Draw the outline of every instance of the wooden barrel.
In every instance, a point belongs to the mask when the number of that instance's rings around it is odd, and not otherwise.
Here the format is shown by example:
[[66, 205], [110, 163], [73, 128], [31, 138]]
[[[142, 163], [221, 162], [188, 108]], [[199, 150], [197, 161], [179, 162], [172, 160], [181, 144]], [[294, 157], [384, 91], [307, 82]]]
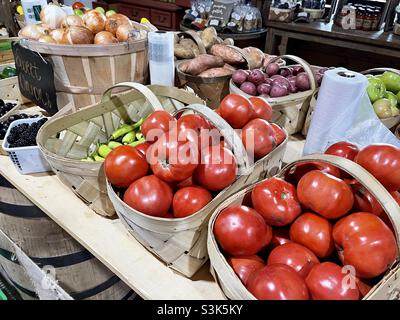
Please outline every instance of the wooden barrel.
[[[118, 300], [129, 299], [135, 296], [134, 292], [89, 252], [78, 243], [44, 213], [0, 175], [0, 229], [34, 261], [41, 268], [45, 269], [53, 268], [55, 277], [62, 288], [75, 299], [102, 300]], [[35, 291], [24, 269], [18, 262], [14, 253], [14, 246], [0, 236], [0, 266], [3, 272], [24, 299], [37, 299]]]

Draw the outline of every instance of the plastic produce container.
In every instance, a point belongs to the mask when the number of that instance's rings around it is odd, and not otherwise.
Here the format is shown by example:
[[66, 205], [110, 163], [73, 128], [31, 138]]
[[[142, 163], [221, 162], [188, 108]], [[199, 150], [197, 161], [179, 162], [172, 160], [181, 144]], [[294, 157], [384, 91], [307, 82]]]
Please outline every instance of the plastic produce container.
[[7, 131], [2, 145], [3, 150], [6, 151], [19, 172], [23, 174], [35, 173], [51, 171], [51, 167], [42, 155], [38, 146], [30, 146], [26, 147], [10, 148], [7, 140], [9, 135], [12, 128], [18, 125], [25, 123], [31, 124], [37, 122], [43, 118], [33, 118], [31, 119], [22, 119], [12, 122]]

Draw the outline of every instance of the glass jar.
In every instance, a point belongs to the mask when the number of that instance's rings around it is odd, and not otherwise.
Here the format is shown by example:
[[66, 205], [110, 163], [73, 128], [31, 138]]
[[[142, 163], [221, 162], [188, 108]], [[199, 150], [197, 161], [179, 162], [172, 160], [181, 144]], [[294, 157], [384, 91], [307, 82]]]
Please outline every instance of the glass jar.
[[362, 28], [362, 30], [367, 31], [371, 31], [374, 19], [374, 14], [375, 16], [374, 10], [370, 9], [367, 9], [365, 13]]
[[361, 30], [363, 29], [363, 25], [366, 11], [363, 7], [358, 7], [356, 13], [356, 28], [357, 30]]

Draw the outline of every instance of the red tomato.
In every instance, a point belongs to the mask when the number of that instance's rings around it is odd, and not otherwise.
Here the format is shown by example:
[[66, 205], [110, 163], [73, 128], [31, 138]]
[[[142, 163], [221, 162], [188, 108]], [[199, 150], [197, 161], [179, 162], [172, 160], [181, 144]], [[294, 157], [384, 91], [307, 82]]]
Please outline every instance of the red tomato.
[[146, 156], [146, 153], [148, 149], [148, 148], [152, 145], [146, 142], [145, 142], [141, 144], [136, 146], [135, 148], [142, 154], [145, 156]]
[[364, 187], [360, 183], [356, 183], [351, 185], [353, 191], [354, 197], [354, 202], [353, 211], [357, 212], [369, 212], [375, 215], [379, 216], [383, 213], [383, 209], [375, 197]]
[[154, 175], [145, 176], [132, 183], [125, 193], [123, 199], [124, 202], [134, 209], [148, 215], [161, 217], [166, 215], [171, 205], [173, 196], [171, 187], [166, 183]]
[[284, 264], [271, 264], [252, 273], [248, 280], [247, 288], [258, 300], [309, 300], [309, 295], [308, 290], [304, 280], [290, 267]]
[[176, 136], [170, 131], [160, 138], [151, 146], [147, 152], [147, 159], [150, 164], [152, 170], [157, 177], [167, 182], [178, 182], [189, 178], [197, 167], [199, 162], [199, 156], [197, 146], [188, 141], [183, 142], [179, 141]]
[[235, 129], [240, 129], [252, 118], [253, 114], [253, 108], [250, 101], [246, 97], [236, 94], [229, 94], [222, 100], [218, 109], [221, 116]]
[[340, 251], [342, 251], [344, 264], [351, 265], [356, 269], [358, 277], [365, 278], [372, 278], [382, 274], [393, 262], [397, 256], [397, 249], [396, 240], [392, 232], [384, 222], [378, 217], [370, 213], [359, 212], [351, 214], [343, 218], [336, 223], [333, 229], [333, 237], [336, 245], [340, 247]]
[[334, 244], [332, 236], [332, 226], [328, 220], [313, 213], [304, 213], [296, 219], [290, 228], [290, 239], [295, 242], [303, 245], [315, 253], [320, 258], [328, 257], [334, 251]]
[[395, 191], [390, 193], [397, 203], [400, 205], [400, 193], [399, 191]]
[[311, 270], [306, 279], [306, 283], [313, 300], [359, 300], [359, 291], [356, 282], [356, 278], [344, 270], [338, 265], [331, 262], [325, 262], [320, 264], [316, 264]]
[[301, 207], [296, 194], [296, 188], [292, 185], [282, 179], [274, 177], [266, 180], [256, 185], [252, 191], [252, 201], [254, 209], [258, 211], [264, 218], [269, 225], [276, 226], [284, 226], [289, 224], [294, 221], [295, 218], [301, 214]]
[[199, 184], [208, 190], [217, 191], [221, 190], [229, 186], [235, 181], [237, 172], [237, 162], [235, 157], [231, 151], [218, 145], [202, 149], [201, 152], [201, 161], [200, 163], [194, 172], [194, 179]]
[[180, 117], [177, 122], [178, 131], [189, 129], [193, 130], [197, 132], [197, 134], [200, 134], [201, 130], [206, 129], [210, 129], [210, 125], [201, 115], [195, 114], [188, 114]]
[[155, 111], [150, 115], [146, 118], [141, 126], [141, 131], [145, 138], [149, 142], [153, 142], [155, 141], [166, 132], [170, 130], [176, 122], [175, 118], [172, 117], [168, 112], [164, 111]]
[[276, 145], [280, 145], [286, 138], [286, 134], [283, 129], [279, 127], [280, 126], [275, 123], [270, 123], [270, 125], [272, 129], [274, 132], [274, 136], [276, 141]]
[[265, 265], [263, 261], [259, 256], [255, 255], [248, 256], [235, 256], [227, 258], [227, 261], [245, 286], [248, 281], [249, 276], [254, 272], [264, 267]]
[[291, 267], [304, 279], [305, 279], [314, 264], [318, 264], [319, 260], [313, 252], [307, 248], [299, 244], [295, 243], [287, 243], [273, 249], [268, 258], [268, 265], [274, 264], [278, 263], [287, 265]]
[[104, 171], [107, 178], [109, 182], [113, 185], [117, 187], [128, 187], [131, 183], [147, 174], [149, 166], [146, 160], [142, 155], [136, 148], [129, 146], [121, 146], [114, 149], [106, 158], [104, 162]]
[[80, 2], [76, 2], [74, 3], [73, 3], [72, 7], [74, 10], [77, 9], [83, 8], [86, 6], [82, 3]]
[[273, 228], [273, 234], [270, 246], [272, 249], [276, 247], [287, 243], [291, 243], [289, 232], [290, 231], [286, 228], [275, 228], [277, 227]]
[[249, 99], [253, 108], [253, 114], [252, 119], [256, 119], [257, 118], [263, 119], [269, 122], [272, 118], [272, 108], [268, 103], [267, 101], [259, 97], [250, 97]]
[[352, 190], [344, 181], [329, 174], [327, 174], [318, 170], [314, 170], [307, 173], [301, 178], [297, 187], [297, 193], [300, 203], [306, 207], [312, 210], [328, 219], [336, 219], [346, 214], [352, 208], [354, 201]]
[[358, 154], [359, 150], [357, 146], [351, 143], [343, 141], [342, 141], [331, 145], [325, 152], [325, 154], [334, 155], [348, 159], [353, 161], [357, 154]]
[[361, 150], [355, 159], [356, 162], [370, 172], [377, 180], [383, 184], [388, 191], [396, 191], [400, 189], [400, 149], [392, 145], [378, 144], [374, 144], [368, 146]]
[[248, 153], [253, 153], [256, 160], [263, 157], [269, 153], [275, 148], [276, 144], [274, 133], [270, 125], [266, 120], [260, 119], [253, 119], [248, 122], [243, 128], [241, 134], [242, 141]]
[[173, 212], [174, 217], [181, 218], [192, 215], [201, 209], [205, 206], [212, 200], [212, 196], [209, 191], [201, 187], [195, 186], [190, 186], [178, 190], [175, 194], [173, 198], [172, 204]]
[[306, 163], [302, 163], [298, 164], [290, 171], [285, 180], [290, 182], [294, 184], [297, 184], [302, 177], [307, 173], [313, 170], [319, 170], [325, 173], [327, 173], [334, 176], [338, 178], [341, 176], [340, 171], [338, 168], [332, 165], [322, 162], [304, 162]]
[[267, 225], [261, 215], [257, 213], [254, 209], [245, 206], [235, 205], [227, 208], [221, 211], [216, 220], [214, 226], [214, 233], [218, 242], [226, 252], [232, 255], [253, 255], [255, 254], [268, 245], [272, 237], [272, 231], [271, 227]]

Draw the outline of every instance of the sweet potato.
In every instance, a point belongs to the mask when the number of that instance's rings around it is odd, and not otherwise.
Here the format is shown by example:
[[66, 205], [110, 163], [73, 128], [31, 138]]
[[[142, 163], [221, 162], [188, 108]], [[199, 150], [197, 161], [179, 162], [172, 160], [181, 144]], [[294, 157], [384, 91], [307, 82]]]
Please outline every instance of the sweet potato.
[[199, 74], [209, 69], [214, 68], [223, 67], [224, 65], [222, 58], [214, 56], [207, 54], [202, 54], [197, 57], [191, 60], [187, 61], [183, 63], [179, 66], [180, 71], [194, 76]]
[[222, 58], [225, 63], [236, 65], [234, 64], [240, 64], [245, 62], [245, 60], [241, 54], [234, 49], [222, 44], [216, 44], [211, 47], [210, 53], [215, 56], [220, 57]]
[[252, 66], [257, 69], [262, 67], [264, 62], [264, 57], [265, 59], [264, 53], [259, 49], [255, 47], [247, 47], [242, 50], [249, 56], [249, 58]]
[[204, 77], [219, 77], [223, 76], [232, 75], [234, 71], [230, 68], [224, 67], [220, 67], [218, 68], [212, 68], [202, 72], [197, 76]]

